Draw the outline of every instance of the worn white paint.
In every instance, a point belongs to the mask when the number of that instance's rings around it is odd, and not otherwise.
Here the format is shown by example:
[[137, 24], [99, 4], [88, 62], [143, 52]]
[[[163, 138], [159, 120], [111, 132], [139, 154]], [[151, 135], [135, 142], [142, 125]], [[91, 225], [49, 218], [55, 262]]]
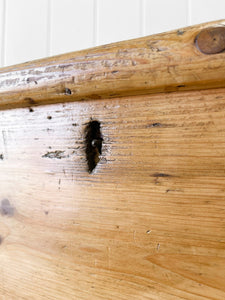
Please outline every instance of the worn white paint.
[[169, 30], [193, 24], [224, 18], [225, 6], [225, 0], [37, 0], [0, 0], [0, 65], [4, 66], [67, 52], [74, 51], [103, 44], [160, 32]]

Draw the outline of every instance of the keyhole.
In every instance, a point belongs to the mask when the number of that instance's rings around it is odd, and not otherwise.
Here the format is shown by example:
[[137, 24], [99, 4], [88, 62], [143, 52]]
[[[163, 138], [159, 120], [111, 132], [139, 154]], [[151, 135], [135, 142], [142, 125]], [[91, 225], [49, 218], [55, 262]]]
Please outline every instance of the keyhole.
[[102, 144], [103, 140], [101, 132], [101, 127], [100, 122], [96, 121], [98, 120], [93, 120], [88, 123], [85, 129], [85, 143], [86, 149], [85, 149], [88, 168], [88, 173], [92, 173], [95, 168], [100, 160], [100, 156], [102, 153]]

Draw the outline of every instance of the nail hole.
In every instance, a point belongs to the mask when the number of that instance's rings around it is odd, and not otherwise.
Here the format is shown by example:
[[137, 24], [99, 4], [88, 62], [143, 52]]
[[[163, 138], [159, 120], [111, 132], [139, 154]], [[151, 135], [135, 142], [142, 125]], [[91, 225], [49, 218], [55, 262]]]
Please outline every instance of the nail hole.
[[100, 156], [102, 153], [102, 144], [103, 140], [101, 132], [101, 126], [99, 121], [93, 120], [88, 123], [85, 129], [85, 146], [86, 158], [88, 166], [88, 173], [92, 173], [95, 168], [100, 160]]
[[161, 123], [154, 123], [153, 122], [152, 127], [161, 127]]
[[70, 89], [69, 88], [65, 88], [65, 94], [67, 95], [71, 95], [72, 93]]

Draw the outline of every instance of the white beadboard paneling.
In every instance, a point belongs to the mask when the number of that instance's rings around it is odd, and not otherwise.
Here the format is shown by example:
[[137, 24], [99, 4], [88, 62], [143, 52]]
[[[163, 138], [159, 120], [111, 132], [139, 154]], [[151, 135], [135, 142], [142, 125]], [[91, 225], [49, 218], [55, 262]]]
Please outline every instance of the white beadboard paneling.
[[3, 37], [4, 21], [4, 13], [3, 4], [3, 0], [0, 0], [0, 67], [2, 67], [3, 63], [3, 51], [4, 47], [3, 42]]
[[204, 22], [217, 20], [225, 18], [225, 0], [190, 0], [191, 14], [191, 23], [194, 24], [202, 23]]
[[47, 56], [47, 0], [6, 0], [6, 13], [5, 20], [6, 18], [5, 31], [5, 65], [10, 65], [43, 57]]
[[145, 24], [146, 28], [145, 30], [146, 34], [153, 34], [157, 33], [164, 32], [182, 27], [188, 26], [188, 0], [146, 0], [145, 19]]
[[4, 46], [4, 0], [0, 0], [0, 67], [4, 66], [3, 65]]
[[98, 11], [98, 27], [97, 25], [98, 33], [98, 44], [104, 44], [137, 37], [141, 35], [141, 22], [140, 18], [141, 14], [141, 4], [140, 0], [99, 0], [97, 3], [99, 4]]
[[94, 0], [51, 0], [51, 28], [50, 53], [51, 55], [73, 51], [88, 48], [94, 46]]

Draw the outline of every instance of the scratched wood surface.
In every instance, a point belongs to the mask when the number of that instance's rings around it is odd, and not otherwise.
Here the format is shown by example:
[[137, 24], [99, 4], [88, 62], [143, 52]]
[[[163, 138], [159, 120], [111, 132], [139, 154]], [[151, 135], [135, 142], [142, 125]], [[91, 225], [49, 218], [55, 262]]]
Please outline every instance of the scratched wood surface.
[[[84, 101], [1, 111], [0, 168], [0, 299], [50, 299], [54, 300], [83, 299], [150, 299], [161, 300], [188, 299], [192, 300], [225, 299], [225, 176], [225, 89], [169, 93], [112, 99]], [[85, 127], [91, 119], [100, 121], [103, 140], [101, 158], [91, 175], [87, 170], [87, 162], [85, 158]]]

